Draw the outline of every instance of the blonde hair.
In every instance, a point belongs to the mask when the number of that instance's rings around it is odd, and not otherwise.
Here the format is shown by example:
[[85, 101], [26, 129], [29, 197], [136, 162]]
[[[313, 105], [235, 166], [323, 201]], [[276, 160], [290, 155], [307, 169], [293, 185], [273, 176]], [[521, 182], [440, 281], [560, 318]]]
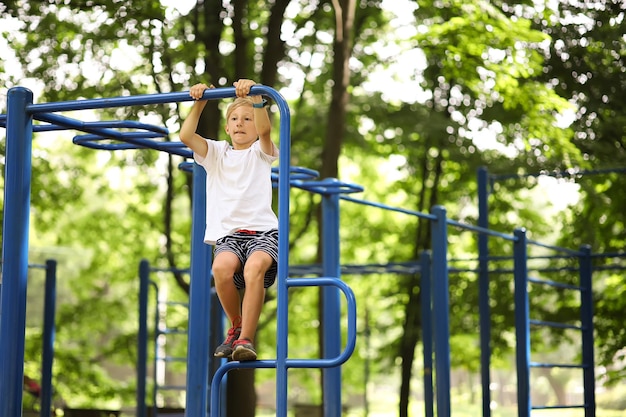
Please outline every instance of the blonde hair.
[[253, 102], [251, 98], [249, 97], [238, 97], [227, 107], [226, 116], [226, 120], [228, 120], [233, 111], [238, 108], [244, 106], [253, 106]]

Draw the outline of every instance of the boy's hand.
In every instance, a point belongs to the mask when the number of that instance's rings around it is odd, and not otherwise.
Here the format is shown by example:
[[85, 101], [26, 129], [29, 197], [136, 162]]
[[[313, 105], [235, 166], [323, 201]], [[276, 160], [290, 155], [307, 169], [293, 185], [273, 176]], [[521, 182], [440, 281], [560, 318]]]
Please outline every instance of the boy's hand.
[[199, 83], [197, 84], [196, 84], [190, 88], [190, 95], [194, 100], [198, 100], [202, 99], [203, 94], [206, 89], [211, 88], [215, 88], [211, 83], [210, 87], [203, 83]]
[[233, 85], [235, 88], [237, 97], [245, 97], [249, 95], [251, 87], [256, 84], [253, 80], [245, 79], [241, 79], [233, 83]]

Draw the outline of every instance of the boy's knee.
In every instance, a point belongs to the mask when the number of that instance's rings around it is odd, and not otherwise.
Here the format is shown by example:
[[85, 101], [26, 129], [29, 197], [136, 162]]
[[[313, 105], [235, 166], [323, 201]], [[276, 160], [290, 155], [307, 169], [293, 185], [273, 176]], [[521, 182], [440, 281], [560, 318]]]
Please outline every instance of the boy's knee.
[[268, 266], [267, 262], [263, 262], [262, 260], [257, 259], [255, 260], [251, 259], [245, 264], [244, 271], [244, 277], [253, 277], [264, 276], [267, 271], [271, 265], [270, 263]]
[[227, 263], [214, 263], [212, 267], [213, 276], [217, 281], [224, 280], [232, 279], [233, 275], [235, 274], [236, 270], [233, 266]]

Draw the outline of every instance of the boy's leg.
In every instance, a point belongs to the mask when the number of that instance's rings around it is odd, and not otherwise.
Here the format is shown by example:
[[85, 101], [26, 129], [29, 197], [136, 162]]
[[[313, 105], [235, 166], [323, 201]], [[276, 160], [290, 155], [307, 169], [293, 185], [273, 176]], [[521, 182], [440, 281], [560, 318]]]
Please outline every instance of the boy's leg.
[[214, 356], [230, 358], [232, 354], [234, 342], [239, 338], [241, 330], [241, 313], [239, 293], [233, 279], [233, 275], [240, 269], [240, 262], [238, 257], [232, 252], [224, 251], [216, 254], [213, 264], [213, 272], [216, 290], [223, 308], [231, 324], [224, 342], [215, 349]]
[[241, 315], [241, 302], [239, 292], [236, 287], [233, 279], [234, 273], [241, 269], [239, 258], [234, 253], [225, 251], [217, 254], [213, 262], [212, 268], [217, 294], [224, 311], [231, 323], [235, 322]]
[[262, 251], [256, 251], [249, 256], [244, 267], [244, 277], [246, 285], [242, 306], [242, 331], [240, 337], [242, 339], [254, 340], [255, 335], [262, 308], [265, 298], [264, 278], [267, 271], [272, 265], [274, 261], [270, 255]]
[[242, 306], [242, 327], [239, 339], [233, 343], [233, 348], [232, 359], [242, 361], [257, 360], [257, 355], [253, 343], [266, 291], [264, 286], [265, 274], [274, 261], [272, 257], [266, 253], [261, 251], [256, 251], [251, 254], [244, 267], [244, 278], [246, 286]]

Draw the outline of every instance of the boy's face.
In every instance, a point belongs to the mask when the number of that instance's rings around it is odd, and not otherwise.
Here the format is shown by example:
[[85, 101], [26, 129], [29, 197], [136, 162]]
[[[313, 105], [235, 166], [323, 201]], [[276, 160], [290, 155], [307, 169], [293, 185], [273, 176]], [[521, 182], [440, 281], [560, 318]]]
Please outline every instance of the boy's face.
[[229, 135], [234, 149], [247, 149], [257, 140], [258, 136], [254, 120], [254, 110], [252, 106], [243, 105], [234, 109], [228, 118], [225, 129], [227, 134]]

